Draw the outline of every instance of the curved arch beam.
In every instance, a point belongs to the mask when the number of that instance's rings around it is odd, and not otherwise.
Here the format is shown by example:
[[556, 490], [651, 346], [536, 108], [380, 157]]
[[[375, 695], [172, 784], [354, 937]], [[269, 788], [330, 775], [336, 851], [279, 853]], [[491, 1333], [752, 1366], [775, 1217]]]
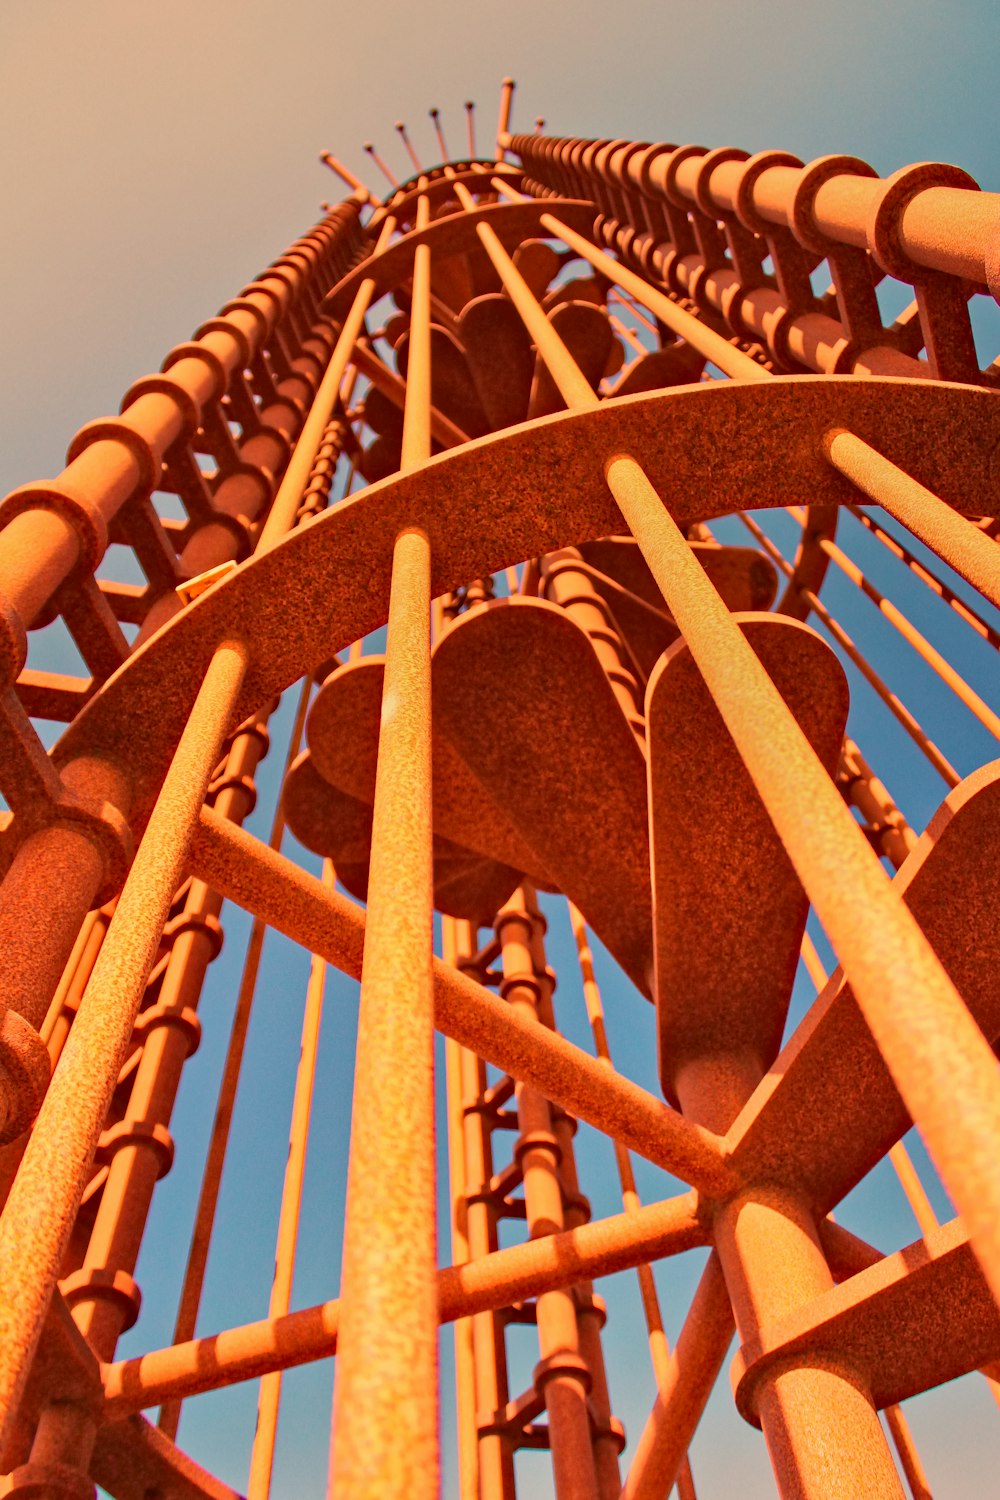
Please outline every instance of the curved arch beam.
[[400, 223], [411, 222], [419, 198], [426, 196], [432, 206], [454, 195], [455, 183], [461, 183], [471, 189], [489, 187], [491, 177], [498, 175], [515, 187], [524, 175], [520, 169], [507, 165], [499, 174], [495, 169], [488, 172], [472, 169], [453, 172], [451, 176], [433, 175], [433, 171], [421, 175], [429, 179], [425, 188], [419, 188], [420, 177], [411, 178], [385, 198], [366, 227], [369, 231], [376, 227], [390, 214]]
[[630, 452], [642, 464], [670, 512], [682, 524], [738, 511], [784, 506], [796, 498], [830, 506], [857, 502], [856, 490], [822, 457], [821, 434], [836, 422], [856, 432], [965, 514], [984, 514], [993, 504], [989, 461], [1000, 444], [1000, 400], [982, 388], [910, 380], [796, 376], [764, 382], [701, 384], [611, 400], [585, 412], [564, 412], [450, 449], [409, 473], [381, 481], [291, 533], [271, 551], [249, 560], [205, 593], [133, 654], [78, 716], [52, 752], [58, 765], [87, 754], [125, 762], [133, 781], [132, 822], [143, 825], [211, 654], [225, 634], [244, 633], [254, 652], [240, 696], [236, 723], [330, 655], [386, 622], [392, 543], [404, 525], [419, 525], [431, 539], [434, 596], [521, 560], [622, 530], [621, 516], [603, 479], [603, 463], [613, 452]]
[[[422, 230], [413, 230], [391, 243], [387, 249], [362, 261], [332, 289], [323, 302], [321, 311], [339, 320], [345, 316], [362, 282], [369, 277], [376, 282], [372, 303], [407, 280], [411, 276], [415, 251], [421, 245], [430, 246], [435, 261], [476, 249], [482, 249], [475, 230], [481, 222], [490, 225], [504, 245], [515, 246], [528, 237], [552, 238], [540, 221], [551, 211], [550, 201], [486, 204], [471, 210], [462, 209], [453, 214], [433, 220]], [[593, 230], [594, 205], [583, 201], [561, 200], [558, 205], [561, 218], [571, 227], [586, 235]]]

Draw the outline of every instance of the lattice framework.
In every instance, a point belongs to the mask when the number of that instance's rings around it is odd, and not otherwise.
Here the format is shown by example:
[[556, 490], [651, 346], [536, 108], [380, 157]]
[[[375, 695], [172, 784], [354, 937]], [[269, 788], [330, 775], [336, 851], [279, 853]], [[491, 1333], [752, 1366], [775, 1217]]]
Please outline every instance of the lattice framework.
[[[248, 1493], [269, 1492], [283, 1369], [337, 1352], [331, 1492], [340, 1500], [438, 1493], [438, 1324], [455, 1322], [461, 1500], [513, 1500], [518, 1450], [547, 1448], [558, 1500], [695, 1495], [687, 1451], [736, 1329], [735, 1404], [764, 1434], [782, 1497], [930, 1495], [899, 1402], [958, 1375], [1000, 1358], [999, 957], [992, 934], [1000, 866], [1000, 761], [963, 775], [823, 598], [830, 567], [860, 590], [989, 735], [1000, 738], [997, 711], [848, 551], [847, 514], [987, 646], [998, 647], [997, 368], [979, 369], [969, 299], [1000, 294], [1000, 202], [955, 167], [922, 163], [881, 180], [861, 161], [510, 133], [510, 81], [504, 83], [495, 160], [477, 158], [470, 105], [467, 158], [424, 169], [401, 123], [411, 177], [382, 200], [325, 152], [350, 195], [124, 397], [121, 414], [82, 429], [58, 478], [18, 489], [0, 507], [2, 867], [0, 1407], [9, 1495], [232, 1496], [174, 1444], [183, 1399], [262, 1376]], [[198, 1312], [264, 935], [271, 926], [313, 954], [269, 1309], [264, 1321], [196, 1338]], [[123, 1361], [115, 1347], [140, 1310], [135, 1266], [156, 1182], [173, 1163], [170, 1120], [226, 898], [254, 914], [172, 1346]], [[326, 964], [362, 980], [341, 1298], [289, 1310]], [[595, 1277], [636, 1268], [658, 1394], [625, 1476]], [[854, 735], [843, 660], [856, 668], [948, 790], [919, 838]], [[656, 1010], [662, 1101], [613, 1069], [587, 927]], [[836, 1204], [887, 1154], [908, 1193], [923, 1239], [887, 1257], [834, 1221]], [[567, 897], [595, 1050], [577, 1048], [558, 1032], [538, 889]], [[302, 681], [270, 843], [244, 831], [276, 701]], [[613, 1139], [624, 1212], [591, 1223], [572, 1138], [581, 1119]], [[434, 1028], [445, 1034], [453, 1266], [440, 1269], [435, 1230]], [[668, 1349], [651, 1266], [666, 1256], [713, 1247], [675, 1349]], [[32, 668], [27, 633], [62, 618], [89, 677]], [[918, 1126], [960, 1217], [940, 1226], [900, 1137]], [[510, 1388], [506, 1330], [535, 1324], [540, 1358], [527, 1391]], [[679, 1196], [642, 1206], [630, 1152], [690, 1184]], [[799, 957], [819, 992], [805, 1022], [783, 1036]], [[132, 550], [145, 583], [101, 576], [110, 543]], [[913, 289], [911, 305], [886, 325], [876, 291], [887, 277]], [[324, 863], [318, 879], [281, 852], [285, 823]], [[811, 906], [843, 967], [829, 978], [804, 924]], [[790, 558], [768, 531], [766, 511], [787, 510], [800, 531]], [[711, 527], [735, 514], [749, 545], [720, 543]], [[499, 1248], [506, 1220], [525, 1224], [525, 1242]], [[67, 726], [49, 754], [37, 728]], [[384, 653], [364, 643], [387, 623]]]

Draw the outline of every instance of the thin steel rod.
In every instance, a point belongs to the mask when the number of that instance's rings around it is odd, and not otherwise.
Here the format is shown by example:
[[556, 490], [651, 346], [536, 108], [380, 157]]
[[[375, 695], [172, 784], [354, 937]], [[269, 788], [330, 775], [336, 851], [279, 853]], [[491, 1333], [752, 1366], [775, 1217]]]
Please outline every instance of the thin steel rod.
[[[532, 1084], [550, 1100], [711, 1196], [725, 1195], [739, 1185], [719, 1136], [691, 1122], [624, 1076], [610, 1073], [598, 1060], [550, 1030], [515, 1018], [501, 1000], [467, 976], [436, 960], [434, 966], [436, 1027], [509, 1075]], [[190, 850], [190, 864], [214, 889], [264, 918], [269, 925], [323, 956], [344, 972], [359, 977], [365, 929], [365, 912], [335, 891], [325, 891], [321, 882], [250, 835], [205, 810]]]
[[391, 171], [377, 153], [373, 143], [369, 142], [364, 144], [363, 148], [386, 178], [392, 188], [399, 188], [400, 184], [398, 179]]
[[[439, 1487], [435, 1194], [430, 635], [430, 545], [424, 532], [406, 529], [396, 539], [393, 556], [375, 796], [344, 1236], [342, 1352], [335, 1382], [330, 1484], [333, 1500], [388, 1500], [399, 1495], [435, 1500]], [[408, 374], [401, 463], [403, 470], [422, 464], [430, 455], [430, 247], [422, 244], [415, 252]], [[417, 228], [428, 223], [428, 199], [420, 197]]]
[[[388, 395], [391, 400], [402, 409], [405, 404], [405, 383], [378, 355], [370, 346], [361, 341], [357, 345], [354, 358], [360, 372], [369, 378], [373, 386]], [[432, 406], [430, 416], [432, 436], [445, 447], [453, 447], [468, 441], [468, 436], [442, 413]]]
[[971, 1234], [974, 1248], [994, 1295], [1000, 1296], [1000, 1170], [990, 1143], [992, 1129], [1000, 1132], [1000, 1077], [995, 1056], [913, 916], [887, 880], [878, 859], [753, 650], [690, 551], [678, 527], [635, 459], [623, 454], [607, 460], [605, 471], [609, 486], [685, 638], [791, 860], [851, 980], [855, 996], [890, 1071]]
[[[490, 225], [479, 223], [476, 232], [539, 353], [568, 407], [572, 409], [583, 409], [599, 404], [599, 399], [567, 350], [561, 339]], [[465, 207], [470, 210], [475, 206], [471, 194], [460, 184], [456, 184], [456, 192]]]
[[[1000, 739], [1000, 717], [982, 700], [943, 656], [931, 644], [894, 603], [870, 582], [855, 562], [837, 544], [826, 538], [821, 538], [818, 544], [839, 570], [861, 591], [926, 663], [995, 738]], [[800, 507], [790, 507], [787, 513], [802, 524], [806, 523], [806, 512]]]
[[[255, 995], [266, 924], [255, 915], [251, 926], [218, 1096], [174, 1330], [174, 1343], [183, 1343], [194, 1336], [210, 1249], [246, 1040]], [[300, 749], [312, 684], [307, 678], [302, 686], [289, 741], [282, 780]], [[180, 1402], [163, 1404], [157, 1425], [170, 1438], [175, 1439], [180, 1419]], [[277, 851], [281, 849], [285, 828], [283, 807], [279, 796], [272, 823], [268, 846]]]
[[[707, 1243], [707, 1231], [699, 1217], [697, 1195], [689, 1193], [498, 1251], [436, 1272], [438, 1312], [442, 1323], [507, 1306], [538, 1293], [634, 1267], [638, 1263], [664, 1258]], [[276, 1319], [267, 1319], [107, 1365], [104, 1370], [105, 1416], [120, 1417], [172, 1396], [188, 1396], [331, 1355], [337, 1351], [343, 1299], [337, 1299]]]
[[[950, 787], [958, 786], [961, 776], [927, 734], [913, 714], [870, 664], [851, 638], [814, 591], [799, 587], [796, 591], [830, 633], [834, 639], [934, 768]], [[738, 517], [788, 579], [794, 578], [794, 569], [752, 517], [742, 514]]]
[[994, 605], [1000, 606], [1000, 549], [995, 541], [933, 493], [855, 435], [842, 429], [831, 429], [822, 438], [822, 451], [832, 465], [858, 488], [897, 519]]
[[885, 1408], [883, 1415], [898, 1455], [900, 1466], [906, 1479], [913, 1500], [933, 1500], [928, 1480], [907, 1422], [900, 1406], [894, 1405]]
[[621, 291], [616, 288], [610, 288], [608, 294], [608, 301], [614, 300], [627, 310], [642, 324], [651, 331], [658, 334], [659, 330], [655, 320], [649, 317], [642, 308], [638, 306], [631, 300], [622, 295]]
[[[293, 526], [326, 429], [337, 403], [342, 379], [350, 361], [377, 283], [374, 278], [365, 278], [359, 287], [338, 338], [257, 543], [256, 552], [262, 554], [278, 543]], [[395, 220], [391, 217], [385, 220], [374, 251], [376, 256], [385, 248], [395, 228]]]
[[249, 661], [245, 646], [231, 641], [218, 646], [210, 662], [123, 890], [59, 1065], [47, 1093], [0, 1222], [0, 1448], [7, 1442], [74, 1221], [74, 1216], [89, 1177], [91, 1163], [173, 898], [183, 873], [189, 835], [199, 816]]
[[680, 1468], [733, 1337], [734, 1323], [730, 1300], [717, 1255], [713, 1252], [707, 1263], [669, 1363], [667, 1374], [637, 1445], [622, 1493], [622, 1500], [660, 1500], [669, 1493], [678, 1477]]
[[[299, 1061], [294, 1089], [287, 1160], [279, 1212], [274, 1275], [268, 1313], [270, 1320], [289, 1314], [297, 1248], [299, 1221], [323, 1006], [326, 971], [325, 961], [312, 955], [304, 1011]], [[252, 1450], [246, 1500], [266, 1500], [270, 1493], [283, 1373], [275, 1370], [262, 1377], [258, 1398], [257, 1422]], [[323, 881], [329, 888], [335, 883], [331, 861], [324, 860]]]
[[423, 170], [421, 162], [417, 156], [408, 136], [407, 129], [405, 123], [401, 121], [396, 121], [395, 128], [399, 134], [413, 166], [415, 171], [419, 173]]
[[429, 115], [433, 122], [442, 162], [447, 161], [449, 153], [440, 120], [440, 111], [436, 108], [429, 109]]
[[613, 314], [609, 314], [609, 322], [615, 332], [628, 342], [636, 354], [642, 357], [651, 351], [642, 343], [635, 331], [627, 326], [623, 321]]
[[861, 524], [893, 555], [905, 565], [930, 590], [945, 602], [965, 623], [994, 648], [1000, 650], [1000, 632], [986, 621], [969, 605], [956, 594], [947, 582], [937, 576], [928, 565], [920, 560], [895, 537], [886, 532], [873, 515], [858, 507], [848, 505], [847, 510]]
[[[584, 918], [576, 905], [567, 901], [569, 916], [575, 941], [585, 1005], [598, 1057], [610, 1068], [614, 1068], [607, 1037], [602, 999], [594, 972], [593, 959]], [[652, 1270], [649, 1264], [641, 1264], [636, 1269], [652, 1364], [659, 1393], [665, 1397], [668, 1391], [670, 1364], [670, 1350], [664, 1328], [659, 1299]], [[642, 1206], [635, 1180], [630, 1154], [620, 1141], [612, 1140], [621, 1187], [623, 1204], [626, 1213], [636, 1213]], [[678, 1500], [697, 1500], [688, 1456], [684, 1454], [677, 1469]]]

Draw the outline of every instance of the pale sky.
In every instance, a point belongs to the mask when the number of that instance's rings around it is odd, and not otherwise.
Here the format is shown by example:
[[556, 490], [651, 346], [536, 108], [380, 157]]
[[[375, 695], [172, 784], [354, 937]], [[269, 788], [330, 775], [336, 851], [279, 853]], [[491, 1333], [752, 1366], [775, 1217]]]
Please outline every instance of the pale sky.
[[[402, 177], [410, 171], [392, 122], [403, 117], [425, 162], [438, 158], [427, 108], [438, 105], [453, 152], [464, 151], [464, 98], [477, 99], [480, 150], [491, 148], [501, 77], [515, 76], [514, 130], [529, 130], [540, 113], [553, 133], [789, 149], [805, 159], [836, 152], [864, 157], [884, 174], [917, 159], [957, 162], [989, 190], [998, 190], [1000, 11], [995, 0], [707, 0], [685, 5], [653, 0], [482, 3], [435, 0], [344, 6], [313, 0], [173, 0], [159, 5], [126, 0], [6, 0], [0, 15], [0, 192], [4, 221], [0, 260], [6, 305], [0, 373], [0, 491], [59, 472], [68, 441], [83, 422], [116, 410], [123, 392], [320, 217], [320, 200], [340, 196], [338, 182], [316, 159], [325, 146], [384, 189], [361, 148], [371, 138]], [[297, 1014], [303, 983], [302, 956], [278, 942], [270, 948], [262, 982], [280, 1013], [252, 1047], [237, 1120], [245, 1147], [222, 1203], [228, 1227], [210, 1277], [203, 1331], [262, 1315], [269, 1291], [274, 1216], [298, 1026], [279, 1024], [290, 996]], [[295, 1303], [336, 1295], [355, 990], [331, 978], [332, 1011], [325, 1025], [317, 1119], [303, 1217], [305, 1255]], [[1000, 1418], [982, 1383], [973, 1377], [909, 1405], [936, 1500], [963, 1500], [993, 1492], [1000, 1453]], [[694, 1453], [700, 1500], [760, 1500], [774, 1493], [761, 1440], [733, 1412], [725, 1371]], [[275, 1479], [274, 1500], [323, 1493], [331, 1373], [330, 1366], [290, 1378]], [[204, 1003], [205, 1044], [186, 1074], [175, 1126], [179, 1142], [206, 1129], [243, 930], [237, 917]], [[236, 1485], [244, 1483], [256, 1394], [251, 1387], [193, 1402], [180, 1433], [182, 1444]], [[163, 1184], [139, 1278], [177, 1282], [194, 1192], [179, 1168]], [[609, 1359], [620, 1373], [614, 1407], [635, 1439], [652, 1399], [638, 1319], [626, 1309], [609, 1323]], [[882, 1181], [860, 1191], [851, 1224], [890, 1248], [916, 1235], [898, 1198]], [[650, 1088], [646, 1011], [634, 1025], [629, 995], [608, 1013], [623, 1059]], [[122, 1350], [134, 1354], [170, 1339], [169, 1290], [157, 1311], [153, 1298]], [[595, 1213], [616, 1210], [609, 1159], [587, 1146]], [[660, 1275], [675, 1330], [697, 1267], [669, 1266]], [[639, 1171], [650, 1195], [671, 1191], [660, 1174]], [[569, 952], [568, 934], [555, 931], [552, 948], [561, 969]], [[548, 1493], [525, 1468], [524, 1500]], [[272, 754], [262, 777], [264, 806], [279, 759]], [[448, 1389], [444, 1430], [451, 1441]]]
[[0, 257], [6, 300], [1, 410], [0, 490], [54, 472], [77, 425], [117, 407], [123, 392], [319, 217], [319, 201], [339, 194], [337, 181], [316, 159], [325, 146], [358, 169], [368, 167], [361, 143], [372, 138], [398, 171], [408, 168], [392, 122], [405, 118], [418, 150], [435, 159], [428, 107], [439, 106], [453, 150], [463, 141], [465, 97], [479, 102], [479, 140], [488, 145], [495, 127], [499, 81], [508, 72], [518, 80], [513, 126], [530, 130], [538, 113], [556, 133], [786, 149], [808, 159], [833, 152], [862, 156], [883, 173], [915, 160], [954, 160], [990, 189], [1000, 189], [997, 71], [1000, 12], [994, 0], [710, 0], [681, 5], [667, 0], [570, 0], [559, 6], [540, 0], [431, 0], [345, 5], [322, 0], [146, 0], [6, 0], [0, 11], [0, 196], [5, 224]]

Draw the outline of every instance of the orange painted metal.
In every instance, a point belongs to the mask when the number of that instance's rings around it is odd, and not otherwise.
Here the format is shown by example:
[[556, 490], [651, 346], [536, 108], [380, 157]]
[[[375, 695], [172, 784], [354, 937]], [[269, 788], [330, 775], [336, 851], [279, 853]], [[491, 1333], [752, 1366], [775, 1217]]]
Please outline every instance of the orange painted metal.
[[[978, 1368], [993, 1386], [1000, 1349], [1000, 954], [993, 934], [1000, 877], [998, 764], [971, 771], [945, 723], [867, 637], [828, 597], [827, 569], [846, 575], [990, 733], [1000, 732], [997, 702], [938, 632], [938, 610], [996, 651], [1000, 564], [994, 469], [1000, 424], [995, 368], [979, 370], [968, 298], [1000, 294], [1000, 202], [956, 168], [927, 162], [880, 180], [862, 161], [635, 142], [510, 134], [513, 80], [503, 80], [492, 160], [476, 160], [473, 105], [466, 104], [468, 157], [427, 168], [400, 121], [410, 180], [366, 148], [391, 187], [385, 202], [326, 151], [350, 195], [126, 396], [121, 415], [83, 428], [56, 480], [21, 487], [0, 504], [0, 1044], [0, 1428], [10, 1496], [234, 1496], [174, 1444], [181, 1401], [241, 1380], [262, 1379], [249, 1494], [266, 1497], [278, 1434], [281, 1371], [337, 1353], [331, 1493], [342, 1498], [438, 1494], [438, 1324], [455, 1321], [459, 1500], [516, 1500], [522, 1450], [547, 1451], [556, 1500], [695, 1495], [687, 1453], [733, 1335], [735, 1410], [762, 1431], [783, 1500], [931, 1494], [900, 1400]], [[197, 1339], [194, 1334], [261, 945], [271, 926], [314, 954], [269, 1316]], [[171, 1117], [226, 899], [254, 916], [173, 1344], [116, 1362], [118, 1336], [142, 1314], [134, 1275], [157, 1182], [174, 1163]], [[362, 982], [341, 1297], [291, 1312], [291, 1292], [326, 962]], [[592, 1281], [635, 1267], [653, 1362], [645, 1429], [625, 1434], [616, 1416], [620, 1375]], [[891, 745], [858, 732], [841, 661], [857, 669], [949, 792], [925, 833], [910, 823]], [[894, 1166], [924, 1238], [886, 1257], [826, 1216], [883, 1157]], [[596, 1055], [559, 1034], [544, 926], [568, 897]], [[269, 847], [244, 830], [279, 694], [304, 681]], [[653, 1266], [697, 1246], [712, 1252], [673, 1350], [667, 1348]], [[591, 1224], [577, 1120], [611, 1138], [626, 1212]], [[620, 1008], [648, 1030], [665, 1101], [612, 1068], [604, 1015]], [[962, 1218], [942, 1226], [901, 1136], [915, 1123]], [[60, 616], [90, 675], [38, 670], [31, 641]], [[642, 1208], [631, 1151], [689, 1182], [692, 1192]], [[435, 1171], [447, 1156], [453, 1266], [438, 1268]], [[303, 843], [338, 866], [321, 881], [279, 851], [284, 820]], [[785, 1034], [799, 958], [819, 991], [804, 1023]], [[541, 1359], [519, 1394], [514, 1325], [534, 1324]], [[829, 980], [804, 923], [812, 907], [843, 966]], [[907, 310], [887, 325], [873, 290], [882, 277], [906, 288]], [[433, 1031], [445, 1034], [446, 1110], [435, 1120]], [[145, 584], [106, 578], [112, 543], [129, 549]], [[587, 928], [623, 973], [600, 997]], [[790, 556], [776, 543], [766, 512], [780, 508], [801, 530]], [[718, 541], [707, 522], [739, 516], [752, 545]], [[853, 557], [848, 528], [882, 559], [873, 578]], [[905, 575], [923, 584], [925, 613], [896, 602]], [[442, 914], [443, 959], [433, 957], [433, 908]], [[363, 641], [388, 622], [384, 659]], [[66, 726], [49, 754], [43, 723]]]

